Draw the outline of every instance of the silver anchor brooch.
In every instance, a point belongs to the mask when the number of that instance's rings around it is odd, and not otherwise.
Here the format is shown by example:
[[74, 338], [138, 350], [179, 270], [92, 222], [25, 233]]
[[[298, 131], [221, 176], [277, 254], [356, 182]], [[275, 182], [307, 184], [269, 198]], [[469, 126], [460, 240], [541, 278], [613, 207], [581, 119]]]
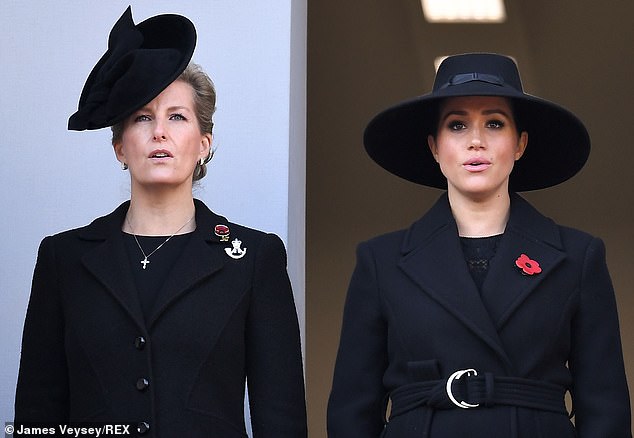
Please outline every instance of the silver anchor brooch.
[[241, 248], [242, 241], [236, 238], [231, 242], [232, 246], [232, 248], [225, 248], [225, 253], [226, 251], [227, 255], [234, 259], [238, 259], [243, 258], [247, 251], [247, 248]]

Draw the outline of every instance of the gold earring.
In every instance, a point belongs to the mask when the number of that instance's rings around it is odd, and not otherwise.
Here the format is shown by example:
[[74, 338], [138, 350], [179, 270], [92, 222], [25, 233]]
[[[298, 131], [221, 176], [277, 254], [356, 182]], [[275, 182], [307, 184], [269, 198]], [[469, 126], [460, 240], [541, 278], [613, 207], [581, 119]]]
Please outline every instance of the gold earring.
[[214, 152], [211, 148], [206, 158], [202, 159], [201, 157], [201, 165], [209, 163], [212, 159], [214, 155]]

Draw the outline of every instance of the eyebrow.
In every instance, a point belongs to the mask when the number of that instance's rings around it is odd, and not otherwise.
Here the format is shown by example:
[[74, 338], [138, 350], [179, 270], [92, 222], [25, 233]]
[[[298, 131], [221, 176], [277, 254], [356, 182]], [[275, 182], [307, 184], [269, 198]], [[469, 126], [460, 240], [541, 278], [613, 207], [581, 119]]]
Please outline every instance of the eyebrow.
[[168, 112], [181, 111], [183, 110], [192, 111], [192, 109], [186, 106], [176, 105], [178, 106], [173, 106], [168, 108]]
[[[507, 118], [512, 119], [508, 112], [502, 109], [494, 108], [492, 109], [487, 109], [482, 111], [481, 114], [485, 115], [500, 114]], [[467, 116], [469, 112], [462, 110], [451, 110], [444, 115], [440, 120], [445, 120], [449, 117], [454, 115], [457, 116]]]
[[[192, 112], [194, 111], [190, 108], [186, 106], [180, 105], [176, 105], [167, 108], [167, 112], [170, 113], [177, 111], [182, 111], [184, 110]], [[146, 106], [143, 107], [138, 109], [135, 113], [142, 112], [153, 112], [153, 111], [150, 107]]]

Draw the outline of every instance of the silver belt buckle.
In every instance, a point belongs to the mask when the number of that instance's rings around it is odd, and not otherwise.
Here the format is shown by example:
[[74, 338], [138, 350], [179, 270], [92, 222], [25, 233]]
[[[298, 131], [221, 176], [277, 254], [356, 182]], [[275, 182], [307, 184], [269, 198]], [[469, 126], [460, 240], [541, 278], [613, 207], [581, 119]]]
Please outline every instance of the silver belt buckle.
[[480, 404], [471, 404], [464, 401], [458, 401], [454, 396], [452, 392], [452, 385], [455, 380], [459, 380], [463, 375], [472, 376], [477, 376], [477, 371], [474, 369], [465, 369], [456, 371], [447, 379], [446, 387], [446, 391], [449, 398], [453, 404], [460, 408], [466, 409], [478, 407]]

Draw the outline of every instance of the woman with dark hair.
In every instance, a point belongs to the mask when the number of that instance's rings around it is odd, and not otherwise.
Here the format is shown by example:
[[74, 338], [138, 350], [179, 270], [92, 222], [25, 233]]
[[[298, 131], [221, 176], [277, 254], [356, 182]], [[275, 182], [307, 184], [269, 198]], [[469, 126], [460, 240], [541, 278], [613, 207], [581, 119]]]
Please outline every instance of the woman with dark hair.
[[[585, 233], [558, 225], [538, 212], [515, 192], [546, 188], [563, 182], [579, 172], [589, 156], [590, 141], [583, 123], [569, 111], [553, 103], [524, 93], [515, 61], [502, 55], [478, 53], [448, 57], [439, 67], [432, 92], [381, 112], [368, 124], [364, 136], [365, 149], [376, 162], [390, 172], [415, 183], [447, 190], [431, 209], [408, 229], [380, 236], [358, 246], [357, 265], [349, 287], [328, 413], [328, 429], [330, 438], [408, 437], [537, 438], [631, 438], [629, 399], [622, 354], [616, 305], [602, 241]], [[565, 392], [572, 394], [572, 410], [566, 409]]]
[[110, 32], [108, 49], [87, 78], [76, 113], [69, 119], [69, 129], [80, 130], [112, 127], [114, 151], [123, 169], [130, 172], [131, 198], [111, 213], [84, 227], [45, 238], [40, 246], [25, 325], [15, 405], [15, 421], [59, 424], [74, 422], [134, 423], [136, 434], [154, 437], [245, 437], [244, 402], [247, 381], [253, 437], [307, 437], [306, 418], [299, 328], [286, 265], [285, 247], [278, 237], [229, 222], [226, 218], [216, 215], [192, 195], [193, 182], [203, 177], [212, 153], [212, 119], [216, 98], [213, 84], [200, 67], [189, 63], [196, 43], [195, 26], [185, 17], [169, 14], [156, 16], [134, 25], [129, 7]]

